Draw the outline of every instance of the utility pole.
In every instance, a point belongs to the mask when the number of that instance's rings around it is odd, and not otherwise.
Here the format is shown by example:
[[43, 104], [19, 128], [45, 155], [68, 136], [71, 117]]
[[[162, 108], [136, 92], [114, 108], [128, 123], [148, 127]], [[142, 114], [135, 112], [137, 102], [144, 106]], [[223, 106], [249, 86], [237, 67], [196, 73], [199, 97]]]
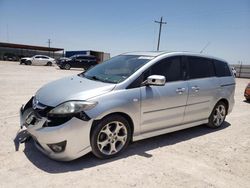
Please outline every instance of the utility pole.
[[163, 17], [161, 17], [160, 21], [156, 21], [154, 22], [160, 24], [159, 28], [159, 32], [158, 39], [157, 51], [159, 51], [160, 41], [161, 34], [162, 24], [167, 24], [167, 22], [163, 22], [162, 19], [163, 21]]
[[48, 39], [48, 43], [47, 41], [48, 45], [49, 51], [49, 57], [50, 55], [50, 49], [51, 39]]

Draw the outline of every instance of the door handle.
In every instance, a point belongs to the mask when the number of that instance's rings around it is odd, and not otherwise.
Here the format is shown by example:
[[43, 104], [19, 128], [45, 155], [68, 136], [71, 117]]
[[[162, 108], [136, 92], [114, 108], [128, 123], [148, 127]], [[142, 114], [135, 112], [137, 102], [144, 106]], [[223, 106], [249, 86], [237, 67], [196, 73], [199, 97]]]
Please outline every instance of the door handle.
[[196, 92], [197, 92], [201, 89], [197, 86], [192, 86], [191, 89]]
[[186, 89], [184, 88], [177, 88], [176, 91], [176, 93], [181, 94], [184, 92], [185, 92]]

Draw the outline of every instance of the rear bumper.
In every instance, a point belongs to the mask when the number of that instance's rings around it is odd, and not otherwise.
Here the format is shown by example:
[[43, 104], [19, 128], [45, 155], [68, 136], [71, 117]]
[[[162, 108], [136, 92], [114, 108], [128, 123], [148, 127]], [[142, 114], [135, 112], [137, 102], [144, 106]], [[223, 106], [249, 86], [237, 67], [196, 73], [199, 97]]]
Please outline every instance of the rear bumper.
[[[92, 120], [84, 121], [74, 117], [65, 123], [57, 126], [51, 127], [43, 127], [46, 125], [47, 119], [43, 117], [41, 118], [37, 117], [32, 108], [28, 108], [23, 105], [20, 110], [20, 119], [21, 127], [25, 126], [27, 130], [32, 137], [35, 142], [36, 147], [42, 152], [51, 158], [62, 161], [66, 161], [73, 160], [82, 156], [86, 154], [91, 151], [90, 142], [90, 129], [92, 124]], [[53, 151], [48, 145], [62, 142], [66, 140], [66, 145], [64, 151], [58, 153]]]

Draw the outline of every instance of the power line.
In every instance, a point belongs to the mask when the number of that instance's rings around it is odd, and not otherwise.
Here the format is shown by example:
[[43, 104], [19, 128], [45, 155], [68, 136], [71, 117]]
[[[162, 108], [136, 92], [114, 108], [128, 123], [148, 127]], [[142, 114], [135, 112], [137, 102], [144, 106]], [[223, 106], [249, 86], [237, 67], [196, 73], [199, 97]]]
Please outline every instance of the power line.
[[167, 22], [163, 22], [162, 19], [163, 21], [163, 17], [161, 17], [160, 21], [156, 21], [154, 22], [160, 24], [159, 27], [159, 33], [158, 38], [157, 51], [159, 51], [160, 41], [161, 34], [162, 24], [167, 24]]

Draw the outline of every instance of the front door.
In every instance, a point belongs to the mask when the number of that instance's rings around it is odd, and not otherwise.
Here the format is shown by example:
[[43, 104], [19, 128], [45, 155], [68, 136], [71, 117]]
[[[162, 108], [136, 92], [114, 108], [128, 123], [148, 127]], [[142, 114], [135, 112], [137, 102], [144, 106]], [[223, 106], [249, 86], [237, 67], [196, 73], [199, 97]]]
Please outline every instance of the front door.
[[32, 62], [33, 65], [40, 65], [41, 60], [41, 56], [35, 56]]
[[176, 56], [164, 59], [159, 62], [155, 63], [145, 74], [147, 78], [150, 75], [162, 75], [166, 77], [166, 82], [165, 86], [145, 86], [141, 87], [141, 134], [151, 131], [163, 129], [173, 127], [182, 124], [185, 108], [187, 102], [188, 90], [188, 86], [187, 81], [183, 81], [183, 72], [182, 68], [181, 57]]

